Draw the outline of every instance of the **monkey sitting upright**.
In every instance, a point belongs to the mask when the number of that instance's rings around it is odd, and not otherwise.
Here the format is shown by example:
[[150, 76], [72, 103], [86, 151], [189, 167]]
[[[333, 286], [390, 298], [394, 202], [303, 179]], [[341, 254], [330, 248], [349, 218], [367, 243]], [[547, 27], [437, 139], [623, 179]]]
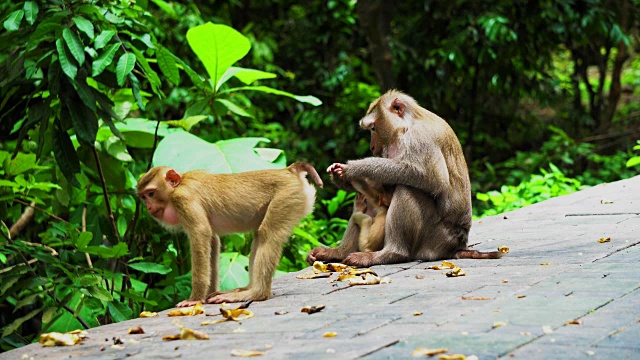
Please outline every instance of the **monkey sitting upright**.
[[[189, 299], [179, 302], [178, 307], [192, 306], [199, 301], [210, 303], [237, 302], [252, 300], [264, 300], [270, 297], [272, 279], [281, 256], [283, 245], [288, 239], [295, 225], [313, 210], [316, 190], [306, 179], [307, 173], [319, 187], [324, 184], [311, 164], [297, 162], [284, 169], [254, 171], [232, 174], [210, 174], [203, 171], [191, 171], [181, 174], [170, 168], [162, 166], [154, 167], [141, 178], [137, 187], [138, 194], [152, 216], [162, 225], [171, 230], [182, 230], [188, 235], [191, 245], [192, 281], [192, 291]], [[219, 293], [218, 284], [220, 243], [219, 234], [255, 231], [251, 249], [249, 269], [250, 281], [247, 287]]]

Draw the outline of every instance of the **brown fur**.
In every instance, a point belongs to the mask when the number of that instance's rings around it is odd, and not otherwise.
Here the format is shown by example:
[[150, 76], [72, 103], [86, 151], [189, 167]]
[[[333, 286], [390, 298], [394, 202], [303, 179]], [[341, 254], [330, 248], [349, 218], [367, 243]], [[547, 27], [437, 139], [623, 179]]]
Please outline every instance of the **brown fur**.
[[[180, 302], [177, 306], [189, 306], [200, 300], [212, 303], [233, 302], [267, 299], [271, 293], [271, 282], [281, 255], [282, 248], [297, 222], [312, 211], [315, 198], [315, 188], [305, 179], [307, 172], [319, 187], [323, 184], [314, 168], [307, 163], [295, 163], [285, 169], [255, 171], [233, 174], [210, 174], [203, 171], [190, 171], [180, 175], [167, 167], [154, 167], [139, 180], [138, 193], [150, 212], [161, 224], [182, 230], [188, 235], [191, 243], [192, 278], [192, 293], [188, 300]], [[218, 261], [220, 249], [220, 234], [255, 231], [250, 258], [250, 284], [246, 287], [228, 292], [218, 292]]]
[[[308, 255], [308, 261], [319, 260], [341, 260], [348, 264], [362, 266], [403, 262], [413, 260], [434, 260], [469, 257], [479, 258], [477, 251], [472, 253], [466, 249], [471, 222], [471, 199], [469, 175], [461, 146], [454, 132], [443, 119], [419, 106], [413, 98], [399, 91], [391, 90], [372, 103], [366, 115], [360, 122], [362, 127], [372, 132], [372, 151], [380, 153], [384, 158], [373, 157], [332, 165], [329, 170], [336, 185], [347, 189], [351, 183], [360, 179], [367, 179], [376, 183], [396, 186], [386, 218], [383, 250], [368, 253], [356, 252], [357, 226], [350, 221], [340, 246], [336, 249], [316, 248]], [[484, 258], [499, 258], [503, 253], [490, 251]]]

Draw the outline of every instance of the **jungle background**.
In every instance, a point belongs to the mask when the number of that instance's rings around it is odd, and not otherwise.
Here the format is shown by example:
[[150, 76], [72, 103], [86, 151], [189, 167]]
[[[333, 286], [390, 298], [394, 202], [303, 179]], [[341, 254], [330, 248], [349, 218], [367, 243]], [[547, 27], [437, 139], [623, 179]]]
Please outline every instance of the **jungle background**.
[[[635, 176], [640, 168], [640, 113], [639, 0], [455, 1], [248, 0], [210, 1], [121, 0], [115, 1], [44, 0], [15, 2], [0, 1], [3, 26], [0, 39], [0, 317], [2, 352], [32, 342], [40, 333], [87, 328], [137, 317], [142, 310], [165, 310], [190, 295], [190, 264], [187, 237], [167, 232], [151, 219], [135, 195], [136, 180], [152, 165], [169, 165], [183, 171], [199, 168], [226, 173], [265, 168], [278, 168], [295, 161], [310, 161], [322, 175], [329, 164], [368, 156], [368, 134], [356, 125], [371, 101], [390, 88], [399, 88], [450, 123], [462, 143], [470, 173], [475, 217], [490, 216], [589, 186]], [[318, 245], [334, 246], [340, 239], [351, 210], [354, 195], [337, 190], [323, 174], [327, 186], [319, 191], [315, 212], [297, 226], [283, 254], [278, 273], [300, 270], [308, 251]], [[228, 289], [246, 283], [250, 235], [237, 234], [223, 238], [221, 286]]]

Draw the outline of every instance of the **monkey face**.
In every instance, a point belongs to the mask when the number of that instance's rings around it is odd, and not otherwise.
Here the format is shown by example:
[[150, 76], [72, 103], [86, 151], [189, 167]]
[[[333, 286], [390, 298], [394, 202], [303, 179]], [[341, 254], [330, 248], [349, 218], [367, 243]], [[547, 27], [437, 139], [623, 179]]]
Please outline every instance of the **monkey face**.
[[[163, 225], [167, 225], [172, 226], [179, 225], [179, 217], [177, 212], [171, 201], [171, 194], [180, 181], [179, 175], [174, 171], [170, 169], [167, 171], [163, 168], [158, 167], [151, 170], [142, 178], [138, 186], [138, 194], [140, 198], [144, 203], [148, 211], [157, 221]], [[177, 181], [174, 177], [178, 177]]]

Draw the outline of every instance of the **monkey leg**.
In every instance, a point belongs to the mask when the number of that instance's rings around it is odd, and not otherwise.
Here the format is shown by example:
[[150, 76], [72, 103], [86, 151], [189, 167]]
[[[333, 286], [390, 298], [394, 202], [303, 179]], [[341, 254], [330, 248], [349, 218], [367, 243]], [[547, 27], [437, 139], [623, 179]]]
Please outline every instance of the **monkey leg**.
[[[267, 300], [271, 295], [271, 288], [272, 280], [281, 257], [283, 246], [288, 239], [295, 225], [301, 219], [297, 216], [282, 216], [286, 214], [304, 214], [304, 202], [297, 202], [276, 196], [270, 203], [260, 227], [255, 231], [250, 262], [250, 282], [248, 287], [243, 290], [221, 294], [207, 300], [208, 303], [239, 302], [253, 300]], [[286, 193], [286, 197], [292, 196]]]
[[308, 255], [306, 260], [311, 265], [316, 261], [341, 261], [349, 254], [359, 250], [359, 245], [358, 243], [360, 230], [359, 226], [354, 218], [355, 212], [354, 212], [349, 220], [347, 227], [340, 242], [339, 246], [335, 248], [319, 247], [314, 248]]
[[366, 240], [365, 244], [360, 243], [360, 251], [367, 252], [378, 251], [382, 249], [384, 245], [385, 228], [386, 218], [386, 213], [387, 213], [386, 209], [384, 211], [380, 211], [372, 220]]

